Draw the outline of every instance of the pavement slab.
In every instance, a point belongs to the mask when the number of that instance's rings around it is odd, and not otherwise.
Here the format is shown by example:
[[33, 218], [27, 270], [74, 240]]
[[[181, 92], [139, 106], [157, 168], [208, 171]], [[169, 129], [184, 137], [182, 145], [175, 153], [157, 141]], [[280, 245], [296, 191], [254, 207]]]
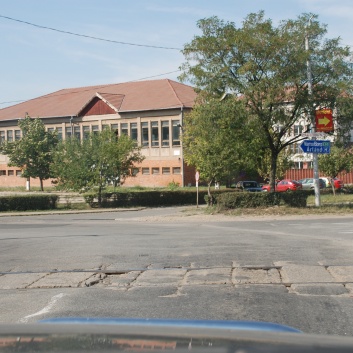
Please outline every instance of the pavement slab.
[[290, 264], [284, 264], [280, 270], [283, 284], [304, 283], [338, 282], [323, 266], [318, 266]]
[[0, 289], [22, 289], [26, 288], [43, 277], [44, 277], [48, 274], [45, 273], [21, 273], [17, 274], [8, 274], [1, 276], [0, 277]]
[[337, 281], [344, 282], [351, 282], [353, 285], [353, 266], [331, 266], [327, 268], [327, 270]]
[[41, 278], [37, 281], [31, 284], [28, 288], [51, 288], [80, 287], [84, 281], [88, 280], [92, 276], [96, 274], [93, 272], [60, 272], [58, 273], [51, 273]]
[[141, 271], [132, 271], [130, 272], [129, 272], [117, 275], [107, 275], [107, 276], [102, 282], [103, 286], [119, 288], [125, 289], [129, 287], [136, 279], [141, 273]]
[[349, 292], [345, 287], [344, 285], [340, 284], [323, 284], [325, 285], [319, 284], [293, 284], [290, 289], [290, 292], [293, 292], [300, 295], [321, 295], [325, 296], [329, 295], [341, 295], [348, 294]]
[[231, 274], [232, 270], [229, 266], [229, 268], [212, 268], [208, 269], [190, 270], [187, 274], [185, 279], [184, 284], [190, 285], [219, 284], [231, 284]]
[[136, 280], [130, 285], [135, 286], [167, 286], [174, 285], [178, 286], [183, 279], [188, 270], [184, 269], [170, 269], [166, 270], [149, 270], [142, 272], [142, 274], [136, 278]]
[[233, 284], [264, 284], [281, 283], [280, 275], [278, 270], [273, 268], [268, 270], [260, 269], [253, 269], [235, 268], [232, 275], [232, 280]]

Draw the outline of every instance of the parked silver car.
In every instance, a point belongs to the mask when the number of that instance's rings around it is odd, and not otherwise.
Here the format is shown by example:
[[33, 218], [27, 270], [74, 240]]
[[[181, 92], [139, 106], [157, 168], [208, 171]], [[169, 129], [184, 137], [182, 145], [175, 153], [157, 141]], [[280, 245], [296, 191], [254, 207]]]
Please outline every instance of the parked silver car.
[[[307, 190], [314, 189], [314, 179], [312, 178], [305, 178], [298, 181], [302, 184], [302, 188], [303, 190]], [[320, 178], [319, 181], [319, 188], [322, 189], [326, 187], [325, 181], [324, 180]]]

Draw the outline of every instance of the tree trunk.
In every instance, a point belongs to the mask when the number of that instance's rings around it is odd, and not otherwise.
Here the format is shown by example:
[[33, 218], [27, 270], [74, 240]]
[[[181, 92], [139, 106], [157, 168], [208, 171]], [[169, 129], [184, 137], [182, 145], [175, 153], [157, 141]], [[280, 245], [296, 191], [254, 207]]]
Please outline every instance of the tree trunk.
[[209, 181], [208, 186], [208, 206], [212, 206], [213, 205], [213, 201], [211, 193], [211, 186], [213, 182], [213, 178]]
[[40, 190], [43, 191], [44, 191], [43, 184], [43, 179], [42, 178], [38, 178], [40, 179]]
[[334, 184], [334, 180], [335, 179], [331, 178], [331, 184], [334, 197], [335, 195], [336, 197], [335, 185]]
[[26, 191], [30, 191], [30, 179], [29, 176], [26, 180]]
[[98, 192], [98, 204], [100, 208], [102, 204], [102, 187], [103, 186], [99, 185]]
[[276, 187], [276, 180], [277, 162], [278, 155], [277, 151], [271, 150], [271, 161], [270, 180], [270, 191], [273, 192], [275, 191]]

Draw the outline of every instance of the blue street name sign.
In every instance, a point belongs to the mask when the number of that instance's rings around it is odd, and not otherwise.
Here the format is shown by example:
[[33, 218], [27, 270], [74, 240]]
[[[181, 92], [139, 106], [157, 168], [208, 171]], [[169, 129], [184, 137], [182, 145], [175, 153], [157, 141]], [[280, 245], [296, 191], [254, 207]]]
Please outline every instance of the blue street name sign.
[[312, 153], [325, 154], [329, 154], [330, 152], [330, 141], [328, 140], [304, 140], [301, 144], [300, 146], [304, 153]]

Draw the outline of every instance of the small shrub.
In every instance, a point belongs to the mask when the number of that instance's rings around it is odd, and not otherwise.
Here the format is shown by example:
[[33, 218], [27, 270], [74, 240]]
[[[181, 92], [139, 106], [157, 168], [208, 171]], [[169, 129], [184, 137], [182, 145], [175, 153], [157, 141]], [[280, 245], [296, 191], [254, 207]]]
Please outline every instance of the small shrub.
[[83, 195], [84, 199], [86, 203], [88, 203], [91, 207], [93, 204], [94, 200], [96, 196], [96, 193], [94, 192], [88, 192], [84, 194]]
[[175, 190], [179, 188], [180, 184], [177, 182], [175, 182], [174, 180], [168, 184], [168, 189], [171, 190]]

